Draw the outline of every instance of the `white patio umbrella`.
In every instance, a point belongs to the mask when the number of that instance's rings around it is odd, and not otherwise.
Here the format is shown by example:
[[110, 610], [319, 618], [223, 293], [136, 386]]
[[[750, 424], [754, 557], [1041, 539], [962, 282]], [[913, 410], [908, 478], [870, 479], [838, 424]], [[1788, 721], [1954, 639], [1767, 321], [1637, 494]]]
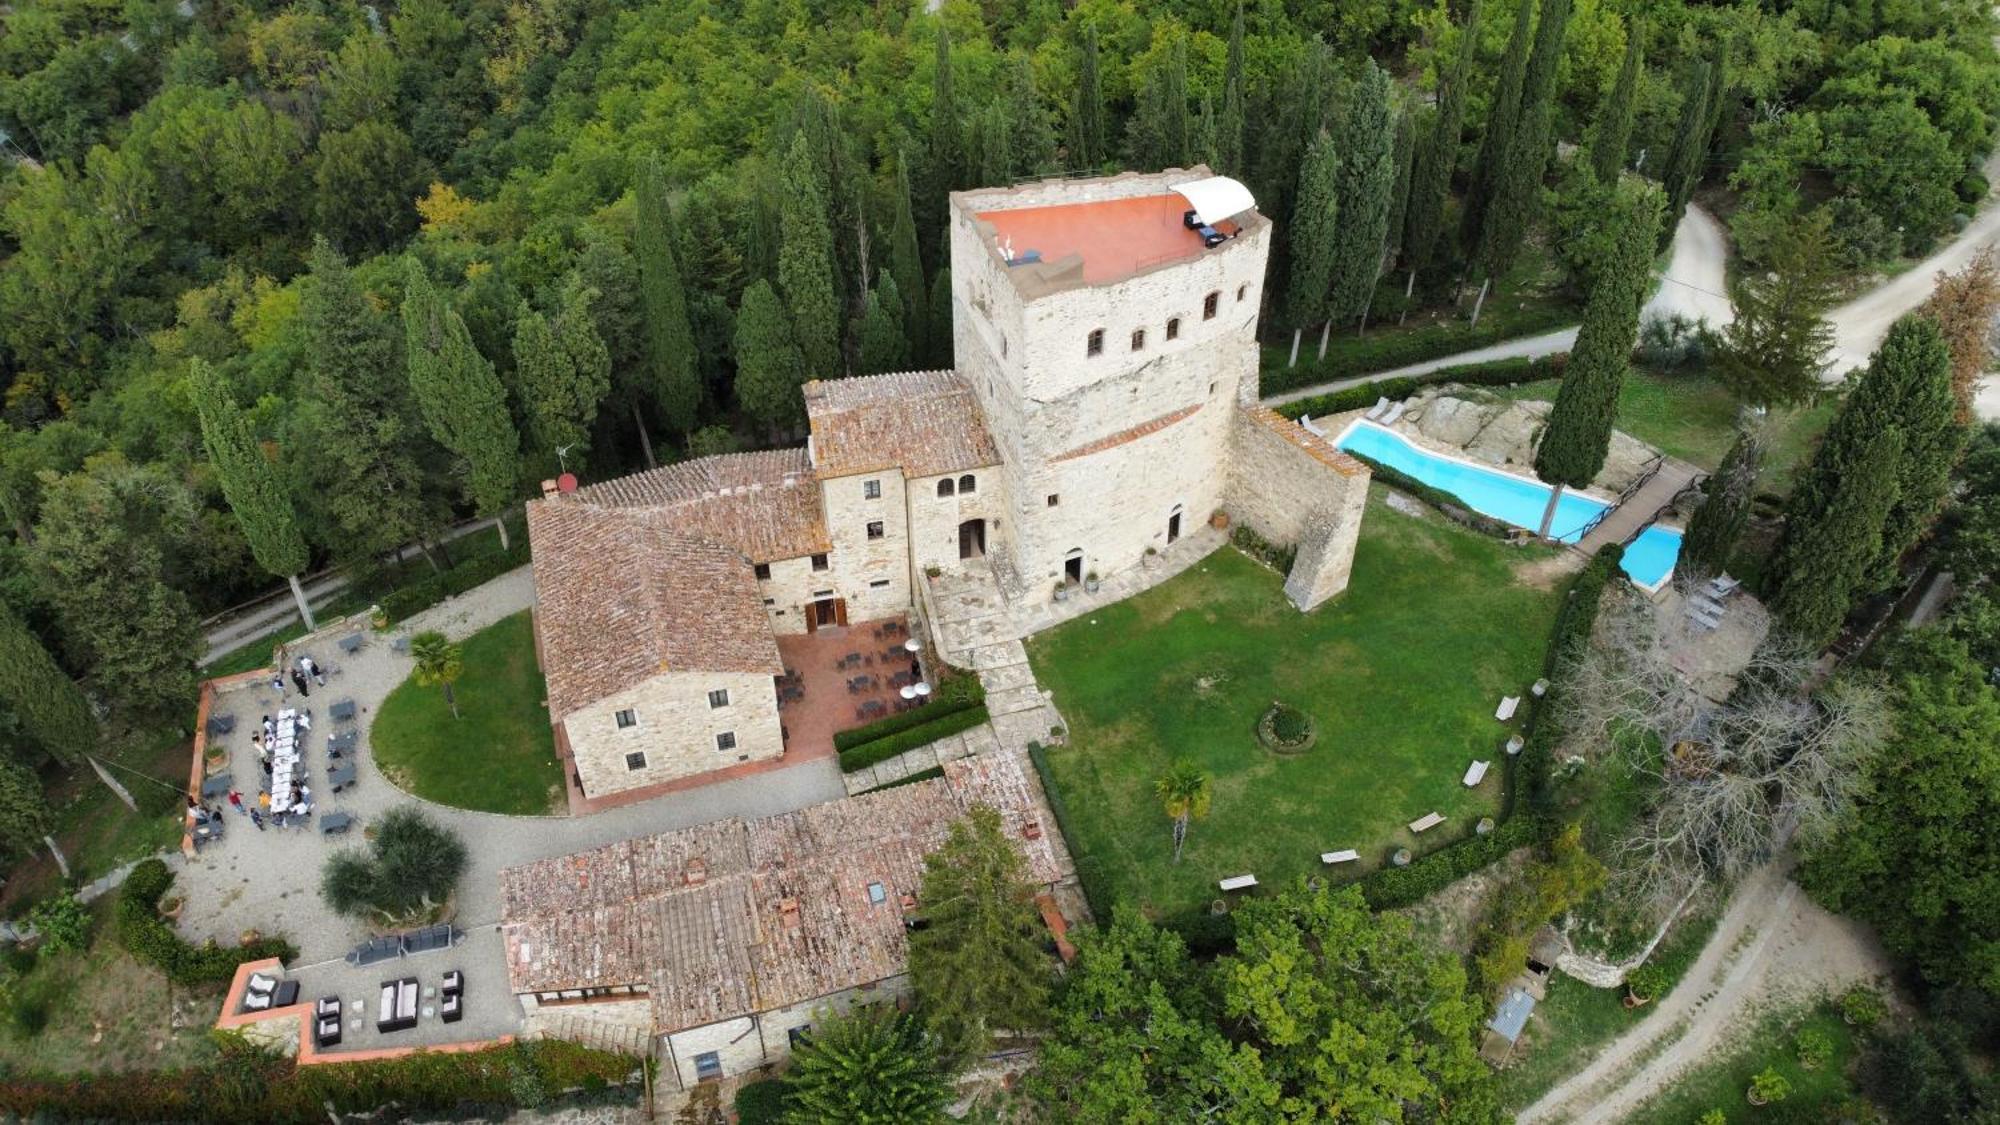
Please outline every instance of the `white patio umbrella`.
[[903, 645], [906, 651], [913, 653], [920, 651], [923, 647], [921, 641], [915, 637], [911, 637]]
[[932, 690], [930, 685], [926, 682], [920, 682], [912, 686], [912, 689], [917, 696], [928, 696]]
[[906, 700], [914, 698], [917, 694], [913, 687], [906, 685], [899, 690], [900, 697]]

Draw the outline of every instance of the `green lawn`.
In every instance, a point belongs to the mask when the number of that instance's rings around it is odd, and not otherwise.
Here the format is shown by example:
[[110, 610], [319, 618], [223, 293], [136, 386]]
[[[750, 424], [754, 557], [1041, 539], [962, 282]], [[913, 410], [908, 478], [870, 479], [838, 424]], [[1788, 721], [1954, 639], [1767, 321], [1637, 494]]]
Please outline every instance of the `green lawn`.
[[552, 812], [562, 797], [561, 777], [545, 705], [546, 688], [536, 665], [529, 614], [524, 610], [473, 635], [463, 642], [463, 673], [455, 687], [461, 718], [454, 719], [440, 689], [405, 680], [383, 703], [370, 732], [377, 765], [401, 786], [420, 797], [457, 807], [502, 813], [537, 814]]
[[[177, 847], [183, 832], [184, 796], [191, 764], [192, 743], [181, 732], [170, 729], [135, 729], [115, 724], [108, 728], [100, 758], [135, 800], [137, 812], [124, 805], [87, 765], [66, 772], [51, 766], [43, 770], [44, 793], [52, 814], [52, 831], [68, 862], [72, 878], [81, 885], [102, 876], [123, 863]], [[0, 917], [18, 917], [33, 903], [55, 892], [64, 883], [62, 874], [46, 848], [38, 845], [6, 868], [4, 886], [0, 886]]]
[[[1625, 432], [1672, 455], [1708, 470], [1718, 467], [1734, 438], [1737, 403], [1727, 390], [1713, 379], [1698, 373], [1665, 374], [1633, 368], [1621, 388], [1617, 426]], [[1788, 494], [1800, 468], [1810, 455], [1819, 435], [1833, 415], [1831, 403], [1803, 408], [1778, 408], [1772, 412], [1763, 491]], [[1559, 383], [1553, 379], [1497, 389], [1502, 397], [1554, 401]]]
[[[1306, 616], [1283, 599], [1279, 576], [1228, 548], [1167, 584], [1033, 639], [1028, 649], [1037, 674], [1070, 724], [1070, 746], [1050, 753], [1049, 768], [1072, 816], [1072, 848], [1101, 867], [1113, 894], [1160, 914], [1200, 906], [1216, 897], [1216, 879], [1253, 872], [1267, 888], [1320, 869], [1319, 853], [1355, 847], [1363, 860], [1342, 870], [1348, 876], [1380, 866], [1394, 847], [1419, 845], [1403, 825], [1435, 809], [1450, 819], [1421, 838], [1426, 851], [1459, 837], [1498, 806], [1504, 728], [1491, 717], [1500, 695], [1521, 692], [1537, 675], [1559, 596], [1549, 578], [1537, 584], [1517, 579], [1516, 568], [1550, 559], [1540, 548], [1515, 548], [1465, 531], [1433, 515], [1416, 519], [1385, 507], [1379, 488], [1370, 501], [1348, 591]], [[1172, 863], [1170, 829], [1152, 785], [1181, 756], [1196, 760], [1213, 776], [1213, 811], [1192, 826], [1183, 862]], [[1302, 708], [1318, 721], [1318, 745], [1296, 757], [1276, 756], [1255, 740], [1254, 723], [1274, 698]], [[1465, 790], [1459, 779], [1473, 758], [1494, 760], [1495, 768], [1479, 790]]]
[[[1730, 1123], [1750, 1123], [1774, 1120], [1841, 1120], [1843, 1115], [1834, 1111], [1857, 1094], [1847, 1072], [1860, 1048], [1855, 1031], [1844, 1023], [1830, 1004], [1822, 1004], [1799, 1015], [1769, 1017], [1741, 1037], [1736, 1050], [1711, 1058], [1692, 1072], [1679, 1077], [1669, 1089], [1643, 1106], [1626, 1120], [1632, 1125], [1680, 1125], [1695, 1121], [1709, 1109], [1722, 1109]], [[1745, 1097], [1753, 1075], [1772, 1065], [1790, 1082], [1790, 1092], [1783, 1102], [1759, 1108], [1751, 1106]], [[1830, 1060], [1810, 1070], [1799, 1064], [1796, 1046], [1798, 1033], [1811, 1027], [1830, 1037], [1834, 1048]]]

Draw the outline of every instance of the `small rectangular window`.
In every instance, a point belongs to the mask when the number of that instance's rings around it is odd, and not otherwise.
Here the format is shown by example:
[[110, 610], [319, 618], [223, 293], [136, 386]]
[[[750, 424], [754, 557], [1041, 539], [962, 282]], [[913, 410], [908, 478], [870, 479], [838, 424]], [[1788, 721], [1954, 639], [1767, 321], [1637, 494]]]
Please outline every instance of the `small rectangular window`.
[[864, 499], [879, 499], [881, 495], [881, 484], [879, 480], [868, 480], [863, 482], [864, 494]]
[[869, 521], [866, 525], [866, 535], [868, 540], [878, 540], [883, 538], [885, 534], [884, 521]]
[[707, 692], [710, 709], [716, 709], [728, 706], [730, 702], [730, 697], [727, 689], [717, 689]]
[[1102, 329], [1094, 329], [1087, 336], [1087, 356], [1093, 357], [1101, 354], [1103, 349], [1104, 334]]
[[1130, 350], [1135, 352], [1144, 350], [1146, 333], [1144, 329], [1137, 329], [1132, 332], [1131, 337]]
[[829, 564], [827, 555], [823, 553], [819, 554], [815, 554], [811, 556], [811, 569], [816, 572], [824, 571], [828, 569]]
[[877, 579], [870, 582], [870, 588], [877, 589], [883, 589], [888, 588], [891, 584], [890, 579]]
[[754, 564], [753, 570], [755, 578], [759, 580], [769, 580], [771, 577], [771, 567], [767, 564]]
[[1052, 507], [1058, 506], [1059, 501], [1059, 494], [1048, 494], [1046, 498], [1046, 507]]
[[1206, 295], [1203, 308], [1203, 320], [1212, 319], [1217, 315], [1219, 304], [1219, 290]]
[[1239, 285], [1236, 295], [1236, 299], [1239, 303], [1246, 299], [1247, 293], [1247, 284]]
[[646, 756], [643, 752], [633, 752], [625, 754], [625, 762], [629, 771], [636, 771], [646, 768], [647, 763]]
[[620, 729], [626, 729], [636, 725], [636, 716], [633, 709], [623, 709], [615, 713], [616, 726]]
[[722, 732], [715, 736], [716, 747], [720, 751], [729, 751], [736, 749], [736, 735], [732, 732]]
[[1178, 338], [1181, 323], [1180, 318], [1175, 317], [1169, 319], [1166, 323], [1165, 333], [1166, 339], [1170, 341]]
[[698, 1081], [711, 1081], [719, 1079], [722, 1074], [722, 1067], [718, 1052], [704, 1052], [694, 1056], [693, 1060]]

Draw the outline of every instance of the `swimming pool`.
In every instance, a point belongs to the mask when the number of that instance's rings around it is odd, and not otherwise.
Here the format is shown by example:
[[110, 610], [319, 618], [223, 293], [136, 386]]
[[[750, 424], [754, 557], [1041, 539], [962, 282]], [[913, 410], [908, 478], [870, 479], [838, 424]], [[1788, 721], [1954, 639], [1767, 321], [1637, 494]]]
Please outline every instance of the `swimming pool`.
[[[1389, 429], [1359, 418], [1335, 441], [1336, 448], [1360, 454], [1421, 482], [1454, 495], [1476, 511], [1526, 529], [1539, 529], [1551, 489], [1538, 481], [1423, 450]], [[1681, 545], [1681, 531], [1656, 525], [1648, 526], [1626, 549], [1621, 568], [1638, 584], [1652, 591], [1664, 583], [1671, 573]], [[1554, 539], [1567, 543], [1576, 543], [1592, 520], [1610, 506], [1603, 501], [1575, 491], [1564, 492], [1551, 527]]]

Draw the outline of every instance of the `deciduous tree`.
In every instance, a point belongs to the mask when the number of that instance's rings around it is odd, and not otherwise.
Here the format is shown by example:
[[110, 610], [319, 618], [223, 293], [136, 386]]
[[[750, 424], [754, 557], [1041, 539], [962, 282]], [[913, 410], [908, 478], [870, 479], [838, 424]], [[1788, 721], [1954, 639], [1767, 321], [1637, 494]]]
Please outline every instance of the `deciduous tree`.
[[2000, 309], [2000, 260], [1991, 246], [1979, 250], [1959, 272], [1939, 275], [1936, 289], [1922, 310], [1936, 320], [1950, 350], [1953, 388], [1960, 422], [1971, 422], [1972, 404], [1978, 382], [1992, 366], [1992, 327]]
[[379, 250], [401, 243], [417, 226], [416, 202], [423, 194], [429, 175], [408, 136], [392, 124], [370, 120], [347, 130], [321, 136], [314, 174], [316, 220], [319, 231], [351, 254]]

